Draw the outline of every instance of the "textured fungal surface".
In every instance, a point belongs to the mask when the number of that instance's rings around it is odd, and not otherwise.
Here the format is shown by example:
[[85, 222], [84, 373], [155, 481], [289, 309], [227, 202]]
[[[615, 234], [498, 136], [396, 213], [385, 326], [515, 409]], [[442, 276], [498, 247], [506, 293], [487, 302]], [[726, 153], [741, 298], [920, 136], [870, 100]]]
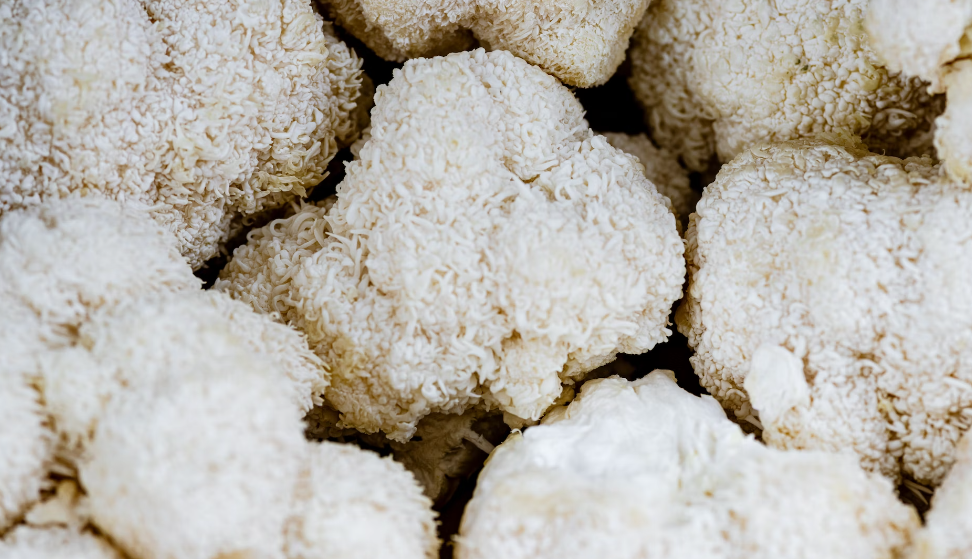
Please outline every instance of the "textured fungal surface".
[[869, 0], [865, 26], [871, 46], [879, 57], [893, 70], [921, 78], [929, 82], [934, 90], [942, 91], [941, 77], [947, 71], [950, 63], [968, 54], [966, 31], [972, 22], [972, 3], [967, 0], [926, 0], [922, 2], [911, 2], [907, 0]]
[[7, 559], [124, 559], [122, 554], [112, 547], [105, 539], [90, 532], [83, 532], [68, 528], [58, 527], [42, 528], [27, 526], [19, 526], [5, 535], [0, 541], [0, 557]]
[[479, 478], [474, 497], [467, 506], [457, 544], [457, 559], [504, 558], [514, 559], [615, 557], [620, 559], [651, 557], [734, 557], [743, 549], [748, 558], [788, 557], [883, 558], [901, 556], [908, 548], [919, 517], [898, 501], [888, 480], [862, 472], [853, 458], [818, 452], [785, 452], [768, 448], [742, 433], [710, 396], [694, 397], [677, 386], [669, 371], [656, 371], [633, 383], [617, 377], [589, 381], [570, 405], [550, 413], [540, 425], [512, 435], [491, 456]]
[[291, 511], [292, 493], [306, 450], [297, 408], [288, 400], [276, 379], [260, 370], [266, 364], [242, 352], [236, 356], [224, 355], [223, 370], [199, 368], [196, 376], [177, 375], [164, 377], [146, 389], [138, 388], [110, 402], [80, 465], [80, 478], [88, 493], [93, 522], [133, 557], [204, 559], [221, 556], [281, 557], [284, 541], [283, 526]]
[[784, 2], [701, 0], [658, 0], [653, 2], [632, 40], [630, 85], [644, 106], [654, 141], [681, 158], [690, 170], [704, 171], [714, 154], [724, 163], [757, 142], [791, 140], [825, 133], [863, 137], [872, 151], [901, 155], [932, 154], [931, 123], [941, 110], [941, 103], [926, 92], [927, 83], [885, 69], [869, 46], [862, 26], [867, 0], [799, 0]]
[[26, 376], [17, 371], [6, 370], [6, 366], [0, 366], [0, 464], [0, 531], [4, 530], [24, 513], [28, 505], [39, 499], [41, 490], [47, 483], [47, 470], [53, 457], [53, 437], [37, 390], [29, 384]]
[[243, 4], [227, 0], [179, 2], [164, 0], [24, 0], [0, 5], [0, 182], [0, 214], [72, 193], [97, 193], [120, 200], [139, 200], [148, 205], [156, 219], [179, 238], [180, 250], [196, 268], [229, 236], [236, 216], [276, 207], [318, 183], [338, 144], [353, 141], [355, 122], [351, 115], [361, 82], [357, 59], [312, 9], [309, 0], [278, 0]]
[[972, 0], [0, 0], [0, 559], [972, 559]]
[[914, 556], [919, 559], [960, 559], [972, 555], [972, 437], [966, 436], [958, 446], [955, 462], [945, 480], [937, 490], [931, 504], [931, 509], [926, 517], [926, 525], [917, 535]]
[[0, 303], [4, 308], [0, 321], [0, 330], [7, 326], [0, 344], [9, 344], [8, 352], [16, 351], [33, 360], [47, 347], [70, 344], [78, 328], [92, 312], [147, 294], [198, 289], [200, 284], [179, 253], [176, 241], [138, 208], [93, 196], [83, 198], [73, 197], [51, 200], [30, 208], [6, 212], [0, 218]]
[[680, 297], [685, 265], [674, 216], [634, 158], [614, 148], [587, 128], [577, 99], [552, 77], [507, 53], [478, 50], [437, 59], [409, 61], [389, 85], [378, 88], [370, 138], [360, 150], [334, 200], [304, 209], [253, 233], [225, 269], [216, 287], [304, 331], [312, 347], [333, 371], [326, 399], [341, 415], [342, 425], [369, 432], [381, 430], [395, 440], [408, 440], [420, 419], [433, 412], [458, 413], [482, 403], [522, 418], [537, 419], [568, 384], [622, 353], [642, 353], [668, 337], [669, 307]]
[[902, 160], [820, 142], [803, 141], [753, 148], [722, 168], [716, 181], [707, 187], [686, 234], [690, 282], [675, 321], [696, 351], [691, 361], [705, 388], [740, 419], [762, 423], [764, 441], [779, 448], [806, 448], [857, 453], [863, 466], [897, 479], [902, 473], [924, 484], [939, 484], [951, 465], [956, 444], [972, 422], [972, 297], [964, 279], [972, 266], [972, 249], [967, 232], [972, 222], [972, 194], [927, 159]]
[[523, 0], [320, 0], [326, 11], [333, 15], [339, 24], [364, 42], [383, 58], [400, 61], [418, 57], [429, 57], [470, 49], [476, 38], [483, 47], [508, 51], [543, 69], [568, 85], [588, 87], [606, 82], [623, 60], [633, 30], [645, 12], [650, 0], [620, 0], [609, 2], [590, 0], [544, 0], [539, 2]]
[[889, 67], [931, 82], [931, 90], [946, 93], [947, 103], [945, 111], [935, 122], [935, 147], [949, 174], [958, 180], [968, 182], [972, 177], [972, 133], [968, 124], [972, 115], [972, 63], [968, 59], [972, 49], [969, 31], [972, 26], [972, 3], [967, 0], [931, 0], [915, 3], [898, 0], [873, 0], [869, 8], [866, 25], [871, 44], [879, 56], [886, 60]]
[[325, 442], [312, 445], [296, 508], [296, 514], [287, 531], [287, 559], [382, 557], [393, 559], [432, 559], [438, 556], [439, 542], [435, 529], [435, 515], [431, 508], [431, 501], [423, 495], [421, 487], [404, 467], [390, 458], [381, 458], [376, 454], [348, 444]]
[[645, 134], [634, 135], [607, 132], [602, 134], [612, 146], [636, 157], [645, 169], [645, 175], [656, 187], [659, 192], [670, 200], [675, 214], [683, 224], [687, 224], [689, 216], [693, 211], [701, 195], [691, 188], [688, 172], [680, 165], [677, 158], [668, 151], [655, 147]]
[[123, 398], [134, 389], [144, 389], [171, 377], [200, 375], [207, 371], [232, 372], [229, 359], [241, 353], [260, 363], [294, 405], [295, 413], [309, 408], [327, 386], [327, 374], [319, 359], [310, 351], [303, 336], [219, 292], [191, 292], [156, 295], [133, 299], [96, 313], [79, 329], [77, 345], [48, 355], [41, 360], [48, 411], [54, 418], [59, 434], [70, 447], [83, 448], [94, 434], [110, 402]]

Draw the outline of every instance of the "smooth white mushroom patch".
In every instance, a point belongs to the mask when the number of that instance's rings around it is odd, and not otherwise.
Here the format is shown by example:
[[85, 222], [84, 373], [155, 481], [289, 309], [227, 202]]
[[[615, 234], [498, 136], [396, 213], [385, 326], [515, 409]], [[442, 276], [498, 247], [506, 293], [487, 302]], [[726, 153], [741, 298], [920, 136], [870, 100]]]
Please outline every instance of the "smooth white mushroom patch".
[[926, 526], [917, 534], [914, 555], [915, 559], [961, 559], [972, 555], [972, 437], [966, 436], [955, 451], [955, 461], [948, 475], [937, 489], [931, 504], [931, 509], [926, 516]]
[[266, 372], [271, 364], [243, 351], [223, 354], [216, 368], [203, 363], [184, 374], [172, 374], [113, 399], [102, 417], [79, 465], [80, 480], [87, 491], [92, 522], [131, 556], [146, 559], [209, 559], [215, 557], [283, 557], [284, 526], [291, 513], [297, 476], [308, 455], [298, 408], [290, 401], [278, 378]]
[[391, 559], [432, 559], [437, 557], [440, 543], [436, 534], [435, 514], [414, 477], [399, 463], [353, 445], [325, 442], [312, 444], [304, 475], [298, 490], [296, 512], [288, 530], [287, 559], [351, 559], [363, 557], [379, 557]]
[[541, 425], [514, 434], [494, 451], [479, 478], [473, 498], [466, 507], [456, 547], [456, 559], [560, 559], [610, 557], [618, 559], [652, 557], [734, 557], [744, 550], [747, 557], [768, 559], [777, 557], [884, 558], [904, 554], [919, 523], [917, 513], [897, 501], [891, 483], [878, 476], [865, 474], [851, 457], [815, 452], [784, 452], [768, 448], [742, 433], [711, 397], [694, 397], [677, 386], [670, 371], [656, 371], [632, 383], [616, 377], [587, 382], [573, 403], [548, 415]]

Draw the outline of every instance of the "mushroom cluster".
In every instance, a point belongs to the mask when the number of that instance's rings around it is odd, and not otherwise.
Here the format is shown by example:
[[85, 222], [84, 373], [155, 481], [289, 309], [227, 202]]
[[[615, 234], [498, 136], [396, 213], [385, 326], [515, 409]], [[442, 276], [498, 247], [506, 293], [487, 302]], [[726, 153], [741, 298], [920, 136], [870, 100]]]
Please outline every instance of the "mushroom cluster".
[[0, 559], [71, 557], [85, 559], [434, 559], [764, 558], [957, 559], [972, 556], [972, 230], [972, 69], [972, 0], [450, 0], [0, 0]]

